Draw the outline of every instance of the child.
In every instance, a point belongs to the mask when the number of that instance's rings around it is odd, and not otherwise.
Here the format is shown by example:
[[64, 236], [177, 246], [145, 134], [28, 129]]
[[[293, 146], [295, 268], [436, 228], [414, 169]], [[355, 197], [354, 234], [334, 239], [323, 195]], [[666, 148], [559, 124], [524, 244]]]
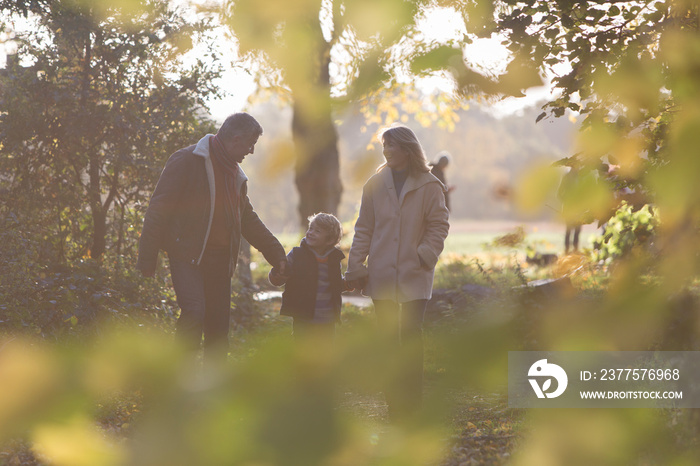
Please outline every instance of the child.
[[344, 282], [342, 277], [340, 264], [345, 255], [336, 247], [342, 237], [342, 227], [340, 222], [335, 216], [325, 213], [319, 213], [309, 218], [309, 227], [299, 246], [294, 248], [287, 256], [287, 268], [284, 276], [274, 267], [269, 274], [269, 281], [276, 286], [286, 285], [282, 300], [281, 315], [293, 317], [293, 331], [295, 338], [308, 333], [320, 334], [332, 338], [335, 331], [335, 323], [340, 320], [341, 294], [344, 289]]

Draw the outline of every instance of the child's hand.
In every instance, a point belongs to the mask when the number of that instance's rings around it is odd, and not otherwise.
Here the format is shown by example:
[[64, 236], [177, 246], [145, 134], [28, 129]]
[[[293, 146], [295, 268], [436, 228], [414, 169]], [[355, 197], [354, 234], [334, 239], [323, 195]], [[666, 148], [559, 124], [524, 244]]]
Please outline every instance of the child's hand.
[[344, 278], [342, 280], [342, 285], [343, 291], [353, 291], [356, 289], [349, 284], [351, 283]]
[[281, 273], [280, 273], [276, 267], [273, 267], [269, 273], [268, 278], [271, 284], [278, 286], [284, 285], [288, 277], [285, 276]]
[[273, 270], [276, 270], [276, 273], [282, 278], [286, 281], [289, 277], [289, 270], [288, 262], [286, 258], [284, 258], [280, 263], [278, 267], [273, 267]]
[[278, 265], [273, 267], [269, 273], [268, 278], [271, 283], [276, 286], [283, 286], [290, 277], [291, 272], [289, 264], [285, 257]]

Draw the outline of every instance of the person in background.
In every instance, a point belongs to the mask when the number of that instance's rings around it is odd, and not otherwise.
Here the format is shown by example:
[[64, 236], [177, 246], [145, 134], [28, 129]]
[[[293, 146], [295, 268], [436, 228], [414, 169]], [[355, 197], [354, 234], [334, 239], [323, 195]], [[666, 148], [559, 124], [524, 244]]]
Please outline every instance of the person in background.
[[579, 167], [573, 163], [569, 171], [563, 177], [559, 188], [558, 195], [562, 203], [562, 210], [565, 221], [565, 235], [564, 239], [565, 249], [567, 255], [572, 247], [574, 251], [578, 251], [579, 243], [579, 238], [582, 227], [582, 221], [576, 214], [574, 210], [576, 199], [570, 199], [577, 194], [575, 192], [576, 187], [579, 182]]
[[385, 391], [390, 417], [395, 421], [409, 420], [419, 413], [422, 403], [423, 369], [423, 348], [422, 325], [427, 303], [431, 296], [435, 268], [449, 230], [449, 213], [445, 205], [445, 187], [430, 171], [422, 146], [413, 132], [407, 127], [400, 125], [385, 129], [379, 136], [386, 161], [364, 186], [359, 214], [355, 227], [355, 233], [348, 259], [348, 269], [345, 276], [349, 288], [363, 289], [373, 300], [378, 329], [387, 341], [387, 354], [383, 355], [387, 374], [398, 370], [398, 376], [386, 384]]
[[284, 248], [258, 217], [247, 195], [247, 177], [239, 165], [247, 155], [254, 153], [254, 147], [263, 130], [259, 123], [248, 113], [237, 113], [228, 117], [215, 135], [205, 135], [198, 143], [179, 150], [170, 156], [160, 177], [146, 212], [140, 240], [137, 267], [145, 277], [154, 277], [159, 249], [167, 252], [174, 289], [181, 312], [176, 325], [176, 338], [191, 349], [198, 349], [204, 336], [204, 361], [225, 361], [228, 351], [231, 296], [231, 278], [237, 266], [241, 236], [262, 253], [267, 261], [278, 267], [280, 274], [285, 275], [286, 261]]
[[274, 268], [269, 272], [269, 281], [276, 286], [285, 285], [280, 314], [293, 317], [293, 333], [296, 340], [311, 334], [322, 337], [325, 341], [331, 341], [335, 332], [335, 324], [340, 321], [341, 301], [341, 294], [345, 287], [341, 271], [341, 261], [346, 257], [337, 246], [342, 237], [342, 225], [335, 216], [325, 213], [318, 213], [309, 218], [309, 226], [305, 236], [298, 247], [294, 247], [287, 256], [287, 275]]
[[445, 203], [448, 210], [450, 210], [450, 194], [455, 188], [454, 186], [448, 185], [446, 180], [445, 173], [445, 168], [449, 165], [450, 161], [450, 155], [447, 151], [443, 151], [438, 154], [438, 161], [430, 163], [431, 169], [431, 173], [446, 187], [445, 196]]

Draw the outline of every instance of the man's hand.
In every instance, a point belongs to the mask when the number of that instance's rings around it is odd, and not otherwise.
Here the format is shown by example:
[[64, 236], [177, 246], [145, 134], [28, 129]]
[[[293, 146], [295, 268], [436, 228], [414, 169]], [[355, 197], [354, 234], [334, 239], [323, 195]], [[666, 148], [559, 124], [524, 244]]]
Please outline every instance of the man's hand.
[[284, 285], [289, 278], [288, 269], [289, 269], [286, 258], [281, 261], [277, 267], [273, 267], [269, 273], [268, 278], [271, 283], [276, 286], [280, 286]]
[[272, 285], [277, 286], [281, 286], [285, 284], [286, 280], [277, 270], [278, 269], [274, 268], [269, 272], [268, 279]]

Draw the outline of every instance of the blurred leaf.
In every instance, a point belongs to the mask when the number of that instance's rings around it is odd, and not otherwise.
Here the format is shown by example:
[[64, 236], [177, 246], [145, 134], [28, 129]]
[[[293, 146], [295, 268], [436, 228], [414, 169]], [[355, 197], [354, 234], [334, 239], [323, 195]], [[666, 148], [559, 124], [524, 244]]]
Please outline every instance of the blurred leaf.
[[42, 345], [35, 345], [28, 341], [17, 339], [0, 342], [0, 387], [2, 387], [2, 396], [0, 396], [0, 440], [6, 439], [9, 434], [22, 432], [34, 420], [41, 417], [42, 413], [52, 401], [51, 397], [58, 393], [63, 383], [61, 371], [54, 356]]
[[351, 182], [358, 185], [363, 184], [371, 176], [375, 173], [378, 166], [382, 163], [381, 159], [377, 156], [377, 151], [367, 151], [364, 155], [357, 159], [350, 169]]
[[416, 9], [415, 1], [399, 0], [354, 0], [345, 3], [345, 12], [343, 18], [344, 22], [352, 27], [360, 40], [367, 41], [374, 39], [381, 38], [383, 44], [389, 44], [398, 39], [406, 26], [412, 24]]
[[498, 77], [499, 91], [511, 96], [524, 96], [523, 91], [532, 87], [542, 86], [544, 84], [537, 65], [527, 58], [516, 55], [507, 66], [505, 74]]
[[294, 165], [295, 161], [295, 156], [294, 147], [288, 142], [281, 141], [276, 143], [270, 152], [272, 155], [266, 158], [264, 169], [266, 174], [273, 178], [281, 177], [284, 173], [288, 173]]
[[76, 417], [64, 424], [41, 424], [34, 429], [33, 438], [36, 450], [52, 464], [59, 466], [106, 466], [124, 464], [125, 457], [124, 453], [115, 440], [110, 441], [105, 436], [89, 418]]
[[416, 56], [411, 63], [411, 71], [415, 74], [419, 74], [424, 72], [437, 70], [452, 66], [458, 68], [463, 65], [463, 55], [460, 49], [449, 46], [441, 46], [421, 55]]
[[153, 4], [146, 0], [73, 0], [78, 4], [96, 11], [99, 18], [104, 20], [116, 13], [135, 20], [149, 11], [153, 10]]
[[385, 69], [382, 53], [373, 50], [366, 59], [362, 61], [359, 67], [357, 76], [352, 82], [348, 98], [353, 99], [359, 99], [382, 83], [389, 79], [389, 75]]
[[591, 223], [597, 219], [604, 219], [611, 210], [614, 210], [615, 202], [611, 191], [606, 181], [597, 177], [595, 172], [590, 170], [585, 170], [577, 175], [575, 181], [567, 185], [565, 189], [560, 194], [562, 205], [562, 216], [569, 223], [577, 223], [584, 224]]
[[631, 56], [624, 55], [611, 75], [600, 69], [594, 80], [594, 89], [598, 95], [622, 104], [627, 108], [633, 118], [639, 118], [639, 112], [648, 112], [655, 115], [659, 110], [663, 100], [662, 94], [664, 85], [663, 78], [663, 69], [660, 63], [645, 54], [640, 58], [636, 53]]
[[590, 167], [595, 167], [600, 164], [601, 158], [613, 152], [618, 141], [621, 137], [623, 133], [616, 128], [613, 124], [599, 119], [589, 120], [587, 126], [578, 133], [576, 139], [576, 150], [580, 153], [584, 163]]
[[490, 34], [494, 24], [494, 12], [496, 7], [494, 2], [490, 0], [475, 0], [468, 3], [468, 7], [465, 10], [465, 23], [469, 31], [481, 37], [484, 37]]
[[560, 180], [560, 175], [557, 169], [548, 164], [540, 164], [529, 168], [526, 171], [520, 178], [515, 188], [515, 200], [517, 208], [525, 213], [532, 214], [541, 210], [547, 202], [551, 201], [554, 197], [555, 192]]

